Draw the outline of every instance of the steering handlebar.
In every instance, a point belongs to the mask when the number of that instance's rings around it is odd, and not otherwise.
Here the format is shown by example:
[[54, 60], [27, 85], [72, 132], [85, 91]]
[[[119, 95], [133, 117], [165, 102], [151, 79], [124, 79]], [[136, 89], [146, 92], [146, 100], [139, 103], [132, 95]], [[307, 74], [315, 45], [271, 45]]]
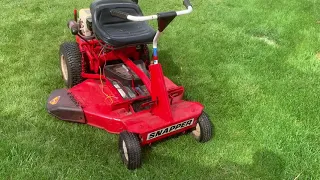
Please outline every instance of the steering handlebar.
[[186, 10], [176, 11], [165, 12], [159, 13], [156, 15], [142, 16], [134, 16], [129, 14], [129, 13], [121, 11], [114, 9], [110, 10], [111, 15], [113, 16], [132, 21], [145, 21], [154, 20], [158, 19], [158, 16], [160, 14], [165, 14], [170, 13], [170, 14], [174, 13], [174, 15], [178, 16], [187, 14], [191, 13], [193, 9], [191, 4], [189, 0], [184, 0], [183, 3], [183, 4], [186, 8]]

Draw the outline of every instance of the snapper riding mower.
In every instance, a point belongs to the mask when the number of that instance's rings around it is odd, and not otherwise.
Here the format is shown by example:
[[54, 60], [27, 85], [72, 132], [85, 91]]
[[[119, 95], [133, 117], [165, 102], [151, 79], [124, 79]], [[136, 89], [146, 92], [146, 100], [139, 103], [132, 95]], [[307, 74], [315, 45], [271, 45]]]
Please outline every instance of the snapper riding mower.
[[[203, 111], [204, 107], [200, 103], [183, 100], [184, 88], [176, 85], [164, 75], [158, 57], [157, 42], [162, 32], [176, 16], [184, 15], [192, 12], [192, 7], [189, 0], [184, 0], [183, 4], [188, 9], [180, 11], [163, 12], [144, 17], [137, 3], [129, 0], [97, 0], [91, 4], [90, 9], [74, 10], [74, 20], [68, 21], [68, 25], [77, 42], [63, 43], [60, 47], [60, 61], [63, 80], [68, 89], [59, 89], [52, 92], [47, 103], [47, 109], [49, 113], [62, 120], [86, 124], [103, 129], [110, 133], [119, 134], [119, 150], [123, 161], [128, 169], [135, 169], [141, 166], [141, 147], [183, 132], [191, 132], [198, 142], [208, 142], [212, 137], [213, 126], [206, 113]], [[158, 28], [157, 33], [147, 24], [147, 20], [158, 20]], [[149, 58], [148, 43], [153, 43], [153, 52], [152, 59]]]

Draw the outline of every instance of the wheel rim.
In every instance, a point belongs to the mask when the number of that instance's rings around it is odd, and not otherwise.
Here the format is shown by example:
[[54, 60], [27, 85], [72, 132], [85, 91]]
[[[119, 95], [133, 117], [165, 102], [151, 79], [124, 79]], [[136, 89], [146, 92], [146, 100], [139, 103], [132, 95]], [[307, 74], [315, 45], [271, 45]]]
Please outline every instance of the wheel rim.
[[61, 63], [61, 69], [63, 77], [63, 78], [66, 82], [68, 78], [68, 73], [66, 61], [64, 55], [61, 55], [60, 60], [61, 60], [60, 65]]
[[193, 135], [197, 138], [199, 138], [201, 133], [201, 131], [199, 123], [197, 123], [196, 128], [196, 129], [192, 131]]
[[122, 144], [123, 151], [126, 161], [128, 161], [128, 153], [125, 141], [123, 141]]

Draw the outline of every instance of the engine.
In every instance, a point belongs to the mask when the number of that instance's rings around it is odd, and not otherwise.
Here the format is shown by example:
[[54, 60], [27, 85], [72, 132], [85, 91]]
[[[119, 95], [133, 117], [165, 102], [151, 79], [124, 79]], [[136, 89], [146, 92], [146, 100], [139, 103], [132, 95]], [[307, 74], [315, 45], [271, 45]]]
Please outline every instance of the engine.
[[[67, 25], [73, 35], [80, 35], [83, 37], [87, 38], [91, 38], [93, 37], [92, 26], [92, 18], [91, 14], [90, 9], [81, 9], [79, 12], [79, 17], [78, 22], [73, 21], [75, 20], [70, 20]], [[76, 19], [76, 14], [75, 17]]]
[[93, 35], [92, 28], [92, 18], [91, 14], [90, 9], [81, 9], [79, 12], [79, 18], [78, 22], [79, 26], [79, 30], [80, 34], [86, 37], [91, 36]]

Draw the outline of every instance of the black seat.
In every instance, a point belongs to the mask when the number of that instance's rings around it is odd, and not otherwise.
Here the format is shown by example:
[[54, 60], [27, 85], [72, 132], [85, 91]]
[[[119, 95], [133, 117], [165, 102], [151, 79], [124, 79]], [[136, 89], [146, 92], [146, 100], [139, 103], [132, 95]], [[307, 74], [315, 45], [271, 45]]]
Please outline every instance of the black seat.
[[155, 35], [155, 31], [145, 22], [134, 22], [115, 17], [110, 14], [110, 9], [115, 9], [126, 12], [132, 15], [139, 16], [143, 16], [142, 12], [138, 5], [130, 0], [96, 0], [91, 4], [90, 8], [92, 16], [92, 25], [93, 31], [99, 39], [103, 40], [106, 43], [114, 47], [120, 47], [137, 44], [144, 44], [151, 43]]

